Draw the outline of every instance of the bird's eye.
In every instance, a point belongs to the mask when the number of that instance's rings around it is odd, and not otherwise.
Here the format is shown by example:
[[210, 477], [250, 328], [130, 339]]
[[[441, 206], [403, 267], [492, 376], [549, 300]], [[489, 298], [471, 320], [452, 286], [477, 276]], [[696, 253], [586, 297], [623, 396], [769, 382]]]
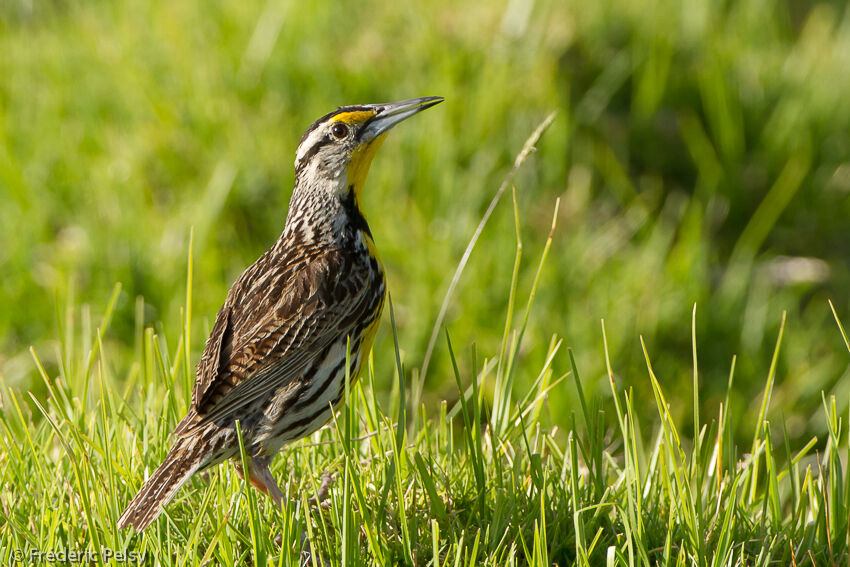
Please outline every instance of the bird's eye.
[[348, 128], [345, 124], [339, 123], [335, 123], [331, 129], [331, 133], [336, 139], [341, 140], [347, 137], [349, 132]]

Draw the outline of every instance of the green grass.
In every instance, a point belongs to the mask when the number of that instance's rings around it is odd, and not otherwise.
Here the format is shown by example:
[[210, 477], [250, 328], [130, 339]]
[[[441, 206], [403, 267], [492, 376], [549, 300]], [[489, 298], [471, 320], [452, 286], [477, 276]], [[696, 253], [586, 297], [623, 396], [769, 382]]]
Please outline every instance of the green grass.
[[[820, 392], [846, 392], [850, 373], [826, 303], [830, 298], [841, 314], [850, 311], [850, 248], [846, 234], [850, 115], [842, 94], [850, 90], [845, 57], [850, 36], [843, 7], [773, 0], [685, 5], [672, 0], [495, 2], [363, 3], [361, 10], [259, 1], [68, 3], [0, 2], [0, 153], [0, 372], [14, 386], [48, 394], [31, 369], [28, 346], [35, 345], [52, 374], [58, 367], [54, 345], [62, 305], [102, 304], [117, 281], [122, 283], [110, 337], [118, 364], [130, 356], [138, 322], [176, 337], [183, 297], [184, 254], [194, 226], [196, 267], [190, 358], [197, 359], [208, 326], [231, 283], [280, 233], [291, 188], [294, 147], [307, 124], [337, 105], [437, 94], [447, 102], [393, 132], [372, 168], [364, 200], [396, 302], [400, 346], [409, 369], [421, 369], [451, 271], [527, 134], [552, 110], [560, 114], [515, 182], [527, 255], [539, 254], [549, 228], [553, 204], [561, 197], [558, 228], [525, 340], [546, 343], [555, 332], [571, 345], [595, 395], [609, 396], [595, 322], [608, 319], [610, 352], [623, 378], [640, 372], [644, 364], [638, 336], [662, 356], [657, 371], [675, 384], [670, 393], [683, 424], [693, 422], [688, 388], [691, 352], [686, 330], [693, 302], [705, 307], [696, 324], [703, 340], [704, 413], [724, 399], [729, 355], [738, 354], [731, 426], [739, 443], [751, 437], [750, 422], [737, 420], [754, 407], [782, 313], [788, 313], [788, 347], [780, 354], [776, 394], [782, 405], [813, 417], [820, 406]], [[497, 350], [512, 277], [515, 225], [508, 200], [501, 201], [487, 225], [449, 304], [445, 321], [458, 345]], [[430, 408], [454, 394], [451, 376], [429, 372], [420, 388]], [[797, 442], [826, 431], [822, 421], [794, 415], [788, 433]], [[391, 358], [378, 357], [375, 373], [381, 392], [393, 385]], [[578, 403], [573, 391], [558, 389], [549, 398], [563, 416]], [[516, 274], [520, 290], [527, 291], [536, 275], [528, 262]], [[654, 395], [647, 381], [634, 381], [636, 401], [651, 403]], [[448, 352], [438, 341], [432, 362], [443, 367]], [[529, 388], [534, 372], [516, 374], [518, 385]], [[559, 375], [570, 368], [565, 356], [552, 362]], [[542, 364], [544, 353], [531, 348], [531, 367]], [[392, 349], [388, 334], [380, 333], [377, 349]]]
[[[194, 479], [180, 492], [162, 517], [141, 536], [115, 527], [121, 509], [169, 449], [169, 433], [184, 412], [193, 372], [186, 360], [188, 326], [172, 341], [140, 323], [130, 364], [117, 373], [105, 342], [118, 288], [99, 321], [92, 321], [90, 309], [68, 307], [59, 378], [47, 375], [36, 351], [31, 355], [49, 393], [45, 404], [2, 383], [0, 423], [3, 486], [18, 488], [3, 493], [2, 559], [14, 562], [17, 553], [105, 550], [136, 555], [161, 564], [364, 565], [844, 565], [850, 558], [850, 474], [850, 434], [833, 396], [824, 396], [821, 416], [829, 435], [792, 448], [783, 416], [769, 421], [777, 361], [783, 345], [784, 319], [765, 381], [760, 412], [752, 417], [752, 447], [737, 446], [729, 427], [729, 392], [716, 417], [700, 421], [697, 308], [692, 323], [694, 429], [701, 433], [692, 443], [683, 438], [644, 344], [647, 375], [655, 397], [655, 412], [637, 411], [631, 389], [615, 380], [604, 321], [599, 331], [612, 397], [588, 396], [571, 349], [567, 354], [572, 371], [555, 377], [550, 363], [564, 345], [555, 337], [544, 350], [546, 359], [529, 391], [516, 391], [512, 377], [527, 362], [518, 349], [540, 281], [536, 281], [527, 297], [526, 315], [517, 326], [508, 317], [500, 353], [454, 352], [449, 332], [444, 334], [450, 367], [434, 370], [453, 374], [459, 400], [452, 406], [443, 401], [436, 415], [409, 399], [408, 378], [396, 341], [396, 384], [387, 406], [377, 401], [372, 358], [361, 381], [346, 385], [347, 403], [331, 426], [283, 451], [272, 470], [282, 480], [289, 505], [280, 510], [236, 477], [233, 467], [224, 464]], [[545, 425], [560, 422], [547, 401], [550, 391], [574, 385], [581, 408], [564, 429]], [[323, 472], [336, 477], [323, 508], [307, 502], [318, 490]], [[850, 353], [850, 342], [837, 315], [838, 331]], [[395, 314], [390, 304], [391, 337], [397, 341]], [[517, 239], [516, 267], [521, 263], [522, 242]], [[187, 287], [191, 291], [192, 257], [190, 253]], [[186, 303], [185, 321], [191, 320], [191, 303]], [[96, 554], [99, 565], [111, 562]], [[484, 394], [493, 390], [492, 406]]]
[[[306, 528], [319, 556], [336, 563], [357, 556], [426, 564], [437, 554], [443, 564], [549, 562], [730, 564], [789, 564], [792, 546], [798, 564], [847, 564], [847, 457], [850, 375], [847, 344], [834, 323], [850, 314], [850, 142], [848, 8], [840, 3], [799, 1], [564, 0], [406, 3], [364, 0], [356, 10], [328, 3], [235, 1], [77, 3], [0, 1], [0, 507], [0, 561], [13, 549], [123, 549], [167, 553], [163, 563], [201, 563], [207, 548], [216, 563], [233, 564], [243, 557], [284, 559]], [[424, 95], [445, 95], [446, 102], [394, 131], [373, 166], [363, 199], [393, 292], [394, 324], [385, 316], [369, 377], [353, 388], [352, 411], [311, 441], [284, 452], [273, 469], [295, 501], [312, 496], [325, 470], [337, 473], [330, 510], [270, 511], [267, 500], [244, 490], [227, 466], [185, 487], [163, 519], [144, 538], [114, 531], [116, 514], [167, 449], [167, 436], [183, 412], [203, 340], [231, 282], [280, 234], [291, 188], [294, 147], [309, 122], [340, 104], [391, 100]], [[528, 135], [554, 110], [558, 116], [499, 199], [456, 280], [454, 270]], [[186, 249], [195, 255], [187, 278]]]

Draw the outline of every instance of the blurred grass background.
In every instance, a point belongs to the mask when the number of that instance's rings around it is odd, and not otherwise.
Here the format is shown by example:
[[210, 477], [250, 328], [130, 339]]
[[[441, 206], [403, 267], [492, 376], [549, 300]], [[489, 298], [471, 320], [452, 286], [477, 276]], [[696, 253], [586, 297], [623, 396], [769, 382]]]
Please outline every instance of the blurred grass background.
[[[114, 352], [132, 352], [136, 326], [144, 324], [176, 337], [184, 302], [189, 232], [195, 226], [193, 361], [197, 361], [212, 320], [231, 283], [281, 232], [291, 191], [294, 147], [312, 120], [338, 106], [441, 94], [447, 102], [394, 131], [372, 168], [364, 205], [386, 265], [407, 369], [419, 368], [443, 294], [471, 233], [526, 137], [547, 113], [557, 108], [559, 116], [515, 181], [524, 243], [519, 297], [530, 288], [557, 198], [561, 199], [558, 226], [524, 341], [525, 368], [541, 368], [552, 334], [574, 349], [583, 380], [596, 381], [595, 394], [608, 397], [599, 320], [604, 317], [617, 380], [642, 400], [652, 400], [638, 337], [643, 335], [678, 418], [688, 416], [691, 396], [690, 316], [696, 303], [704, 415], [717, 415], [733, 355], [737, 355], [733, 417], [756, 411], [783, 310], [789, 315], [772, 406], [784, 409], [792, 439], [823, 432], [820, 391], [836, 392], [846, 415], [850, 382], [846, 352], [827, 305], [830, 297], [840, 315], [850, 319], [850, 15], [844, 3], [798, 1], [550, 0], [320, 3], [218, 0], [97, 2], [0, 0], [0, 374], [8, 386], [41, 391], [27, 347], [32, 344], [57, 373], [57, 343], [66, 306], [83, 303], [102, 313], [115, 281], [123, 286], [108, 339]], [[462, 359], [473, 340], [483, 356], [498, 354], [516, 245], [511, 198], [505, 197], [487, 227], [456, 292], [446, 323]], [[442, 339], [424, 386], [426, 401], [456, 396]], [[378, 382], [389, 391], [394, 365], [389, 328], [385, 324], [374, 349]], [[565, 425], [576, 404], [567, 381], [549, 395], [550, 420]], [[130, 358], [109, 360], [118, 376], [129, 373]], [[570, 368], [564, 349], [553, 364], [558, 375]], [[145, 298], [142, 322], [135, 315], [138, 296]], [[519, 391], [535, 377], [518, 375]]]

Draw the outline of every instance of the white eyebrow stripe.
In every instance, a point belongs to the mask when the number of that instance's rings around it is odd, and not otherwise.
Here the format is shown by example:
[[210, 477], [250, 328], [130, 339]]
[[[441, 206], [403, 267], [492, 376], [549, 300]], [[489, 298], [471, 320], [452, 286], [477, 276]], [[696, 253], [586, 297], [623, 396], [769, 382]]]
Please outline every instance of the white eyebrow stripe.
[[310, 149], [324, 137], [325, 133], [325, 129], [324, 125], [320, 125], [312, 131], [308, 137], [299, 145], [296, 155], [296, 163], [302, 159]]

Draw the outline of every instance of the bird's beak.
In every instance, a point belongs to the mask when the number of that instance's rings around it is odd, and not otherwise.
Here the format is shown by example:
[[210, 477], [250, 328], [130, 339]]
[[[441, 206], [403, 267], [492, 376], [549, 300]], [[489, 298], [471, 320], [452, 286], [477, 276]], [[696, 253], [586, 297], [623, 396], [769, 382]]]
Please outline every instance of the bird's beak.
[[443, 101], [444, 97], [430, 96], [388, 103], [369, 105], [377, 113], [367, 123], [361, 134], [361, 139], [368, 143], [387, 131], [402, 121]]

